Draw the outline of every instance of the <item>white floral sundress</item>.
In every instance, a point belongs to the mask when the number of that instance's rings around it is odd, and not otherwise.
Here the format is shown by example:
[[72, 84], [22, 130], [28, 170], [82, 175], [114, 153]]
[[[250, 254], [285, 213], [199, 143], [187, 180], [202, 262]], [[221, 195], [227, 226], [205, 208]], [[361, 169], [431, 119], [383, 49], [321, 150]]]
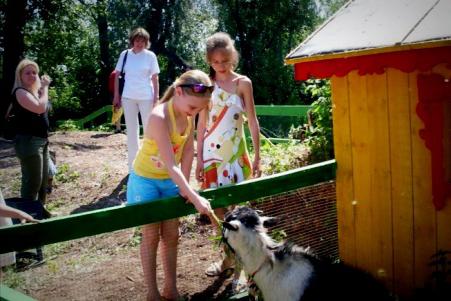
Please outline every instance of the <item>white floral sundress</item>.
[[215, 87], [212, 96], [212, 105], [209, 111], [206, 130], [204, 138], [203, 150], [204, 182], [201, 188], [214, 188], [237, 183], [249, 178], [251, 174], [251, 166], [245, 140], [243, 127], [245, 111], [243, 105], [243, 101], [240, 96], [235, 93], [230, 93], [224, 90], [215, 83]]

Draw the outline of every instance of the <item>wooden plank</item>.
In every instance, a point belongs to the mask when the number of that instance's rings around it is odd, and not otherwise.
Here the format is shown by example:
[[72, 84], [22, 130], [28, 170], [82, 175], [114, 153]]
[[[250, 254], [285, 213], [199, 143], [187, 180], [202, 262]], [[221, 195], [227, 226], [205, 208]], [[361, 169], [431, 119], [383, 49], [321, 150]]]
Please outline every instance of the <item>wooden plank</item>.
[[0, 283], [0, 300], [3, 301], [33, 301], [36, 300], [18, 291], [12, 289]]
[[285, 105], [281, 106], [269, 105], [256, 105], [256, 112], [258, 116], [303, 116], [303, 117], [307, 116], [307, 112], [311, 109], [311, 106], [307, 105]]
[[413, 277], [414, 273], [413, 269], [414, 257], [413, 232], [413, 208], [412, 157], [410, 127], [410, 102], [408, 90], [409, 88], [409, 79], [407, 74], [395, 69], [387, 69], [388, 83], [388, 94], [389, 112], [390, 142], [391, 182], [392, 213], [393, 227], [393, 256], [394, 260], [393, 275], [394, 282], [393, 291], [405, 297], [409, 297], [413, 287]]
[[339, 253], [340, 259], [352, 265], [355, 265], [356, 256], [355, 225], [354, 214], [353, 169], [352, 160], [351, 137], [350, 115], [349, 102], [349, 90], [347, 77], [337, 77], [335, 76], [331, 78], [331, 86], [333, 106], [334, 144], [335, 158], [337, 162], [336, 181], [337, 207]]
[[387, 75], [385, 73], [381, 75], [366, 75], [368, 117], [369, 129], [368, 127], [369, 145], [370, 184], [369, 199], [369, 207], [371, 218], [371, 230], [369, 242], [372, 246], [370, 250], [372, 271], [375, 275], [385, 282], [391, 290], [393, 281], [392, 224], [391, 183], [390, 160], [390, 149], [387, 88]]
[[[256, 105], [256, 112], [258, 116], [278, 116], [301, 117], [306, 117], [308, 112], [311, 108], [311, 106], [307, 105]], [[84, 128], [85, 124], [106, 113], [111, 117], [112, 109], [112, 105], [106, 105], [91, 113], [85, 117], [74, 121], [80, 128]], [[61, 124], [65, 121], [57, 121], [57, 124]]]
[[[451, 251], [451, 195], [448, 193], [448, 197], [445, 203], [445, 207], [441, 210], [437, 212], [437, 224], [438, 234], [437, 238], [438, 242], [438, 249]], [[444, 151], [445, 155], [444, 162], [444, 166], [448, 168], [447, 180], [451, 183], [451, 113], [451, 101], [447, 101], [449, 102], [445, 102], [445, 115], [449, 118], [445, 118], [444, 143]], [[449, 80], [451, 79], [451, 69], [446, 68], [446, 64], [441, 64], [443, 65], [438, 66], [434, 72], [440, 74]]]
[[[442, 250], [451, 251], [451, 196], [448, 196], [445, 207], [441, 210], [437, 212], [437, 250]], [[449, 259], [449, 254], [448, 257]]]
[[424, 140], [420, 138], [419, 131], [424, 128], [424, 124], [416, 113], [416, 108], [418, 101], [417, 76], [417, 71], [409, 74], [410, 99], [411, 129], [412, 151], [412, 166], [413, 196], [414, 230], [414, 273], [415, 287], [424, 287], [426, 281], [433, 271], [428, 265], [430, 261], [430, 257], [437, 252], [437, 219], [435, 209], [433, 205], [432, 198], [431, 167], [431, 156], [430, 151], [426, 148]]
[[354, 202], [355, 206], [355, 225], [356, 247], [356, 265], [366, 270], [373, 272], [371, 253], [372, 239], [371, 241], [372, 226], [372, 220], [370, 202], [370, 185], [371, 181], [370, 174], [370, 147], [369, 142], [371, 140], [369, 128], [366, 87], [366, 79], [354, 71], [348, 74], [350, 113], [351, 135], [351, 145], [352, 153]]
[[[0, 247], [0, 253], [32, 248], [43, 245], [99, 234], [188, 215], [196, 212], [193, 206], [185, 203], [185, 200], [180, 197], [172, 197], [148, 203], [126, 206], [119, 206], [45, 220], [37, 224], [31, 224], [17, 225], [0, 229], [1, 242]], [[324, 162], [261, 178], [242, 182], [238, 184], [216, 189], [210, 189], [200, 193], [205, 197], [211, 200], [212, 208], [222, 208], [232, 204], [236, 204], [252, 200], [335, 179], [335, 159]]]
[[106, 113], [110, 113], [111, 115], [112, 109], [112, 105], [107, 105], [91, 113], [87, 116], [81, 119], [75, 121], [77, 125], [81, 128], [84, 128], [85, 124]]

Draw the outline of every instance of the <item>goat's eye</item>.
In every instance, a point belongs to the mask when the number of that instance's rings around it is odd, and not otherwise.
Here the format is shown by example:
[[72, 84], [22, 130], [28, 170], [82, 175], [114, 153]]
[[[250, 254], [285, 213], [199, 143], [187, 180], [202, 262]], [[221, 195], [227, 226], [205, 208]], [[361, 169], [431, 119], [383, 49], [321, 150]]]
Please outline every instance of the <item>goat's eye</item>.
[[232, 224], [228, 222], [224, 222], [223, 225], [224, 228], [229, 230], [232, 231], [237, 231], [239, 227], [236, 225]]

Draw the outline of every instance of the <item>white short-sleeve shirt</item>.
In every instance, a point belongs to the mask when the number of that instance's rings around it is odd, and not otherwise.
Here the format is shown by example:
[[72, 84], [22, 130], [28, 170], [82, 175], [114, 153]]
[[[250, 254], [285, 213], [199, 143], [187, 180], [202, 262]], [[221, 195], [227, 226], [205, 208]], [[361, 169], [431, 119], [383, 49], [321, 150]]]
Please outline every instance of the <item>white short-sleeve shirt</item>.
[[135, 54], [130, 48], [121, 53], [115, 68], [119, 72], [121, 71], [124, 55], [128, 50], [127, 60], [126, 60], [124, 69], [125, 75], [125, 83], [122, 97], [138, 100], [153, 100], [154, 92], [153, 86], [151, 83], [151, 76], [160, 72], [160, 71], [156, 55], [152, 51], [145, 49]]

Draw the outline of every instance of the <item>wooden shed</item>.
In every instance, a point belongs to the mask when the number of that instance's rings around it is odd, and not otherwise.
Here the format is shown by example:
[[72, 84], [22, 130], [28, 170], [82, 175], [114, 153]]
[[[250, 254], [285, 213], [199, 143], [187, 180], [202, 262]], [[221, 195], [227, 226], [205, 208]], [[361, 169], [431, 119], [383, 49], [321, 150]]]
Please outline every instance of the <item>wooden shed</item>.
[[451, 0], [354, 0], [347, 3], [286, 57], [286, 64], [294, 64], [296, 81], [311, 78], [331, 78], [335, 156], [337, 163], [337, 193], [339, 252], [343, 261], [362, 268], [383, 279], [390, 289], [402, 296], [411, 296], [415, 289], [427, 287], [434, 284], [433, 273], [437, 267], [430, 264], [433, 255], [442, 250], [451, 252]]

